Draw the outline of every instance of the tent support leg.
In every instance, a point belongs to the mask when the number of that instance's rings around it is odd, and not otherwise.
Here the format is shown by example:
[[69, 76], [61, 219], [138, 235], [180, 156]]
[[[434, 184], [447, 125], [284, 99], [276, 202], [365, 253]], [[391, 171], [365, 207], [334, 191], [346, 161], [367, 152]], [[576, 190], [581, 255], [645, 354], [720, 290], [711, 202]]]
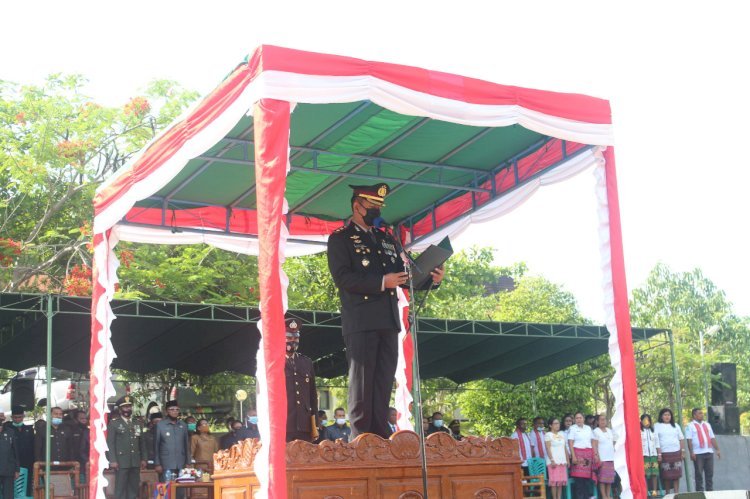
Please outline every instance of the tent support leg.
[[[671, 356], [673, 380], [675, 391], [675, 398], [677, 406], [677, 420], [675, 424], [682, 425], [683, 411], [681, 395], [681, 391], [674, 344], [673, 332], [670, 330], [668, 334]], [[689, 461], [686, 457], [683, 461], [683, 465], [685, 472], [687, 491], [691, 492], [691, 483], [689, 467]]]
[[50, 483], [49, 478], [50, 474], [51, 440], [51, 409], [52, 405], [51, 396], [52, 391], [51, 388], [51, 371], [53, 314], [53, 299], [51, 294], [46, 296], [47, 305], [46, 309], [47, 323], [47, 332], [46, 345], [47, 349], [46, 356], [46, 381], [47, 385], [45, 411], [46, 416], [45, 453], [45, 499], [50, 499]]

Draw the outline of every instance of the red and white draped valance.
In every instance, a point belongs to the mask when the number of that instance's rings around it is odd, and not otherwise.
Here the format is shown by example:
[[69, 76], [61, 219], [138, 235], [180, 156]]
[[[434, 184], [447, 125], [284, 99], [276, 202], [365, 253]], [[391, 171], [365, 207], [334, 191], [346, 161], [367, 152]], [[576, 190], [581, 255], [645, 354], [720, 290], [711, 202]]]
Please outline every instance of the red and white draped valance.
[[[623, 480], [623, 497], [646, 497], [639, 436], [637, 392], [625, 279], [613, 147], [613, 138], [609, 102], [591, 97], [519, 88], [423, 69], [262, 45], [246, 63], [239, 65], [216, 89], [149, 144], [130, 164], [98, 189], [94, 202], [94, 293], [92, 307], [91, 374], [91, 430], [90, 497], [104, 499], [102, 471], [106, 468], [104, 425], [107, 398], [112, 395], [110, 366], [115, 354], [110, 339], [110, 323], [115, 318], [109, 305], [117, 278], [117, 260], [113, 250], [118, 240], [165, 244], [205, 243], [235, 252], [258, 255], [262, 314], [262, 344], [258, 353], [259, 419], [265, 452], [257, 470], [266, 497], [286, 498], [285, 435], [286, 407], [283, 366], [286, 281], [280, 265], [285, 257], [319, 252], [328, 234], [341, 224], [286, 215], [284, 191], [289, 162], [290, 115], [295, 103], [339, 103], [369, 100], [393, 112], [474, 126], [495, 127], [518, 125], [556, 139], [595, 147], [564, 160], [552, 156], [560, 165], [470, 213], [465, 209], [469, 200], [458, 197], [442, 206], [438, 226], [418, 231], [418, 249], [447, 235], [457, 235], [470, 224], [492, 220], [515, 208], [541, 186], [563, 180], [593, 166], [597, 174], [606, 322], [611, 334], [610, 353], [616, 371], [612, 384], [616, 399], [614, 429], [621, 437], [616, 446], [616, 467]], [[257, 211], [231, 215], [232, 232], [254, 236], [241, 238], [199, 225], [196, 232], [172, 231], [146, 226], [162, 214], [134, 206], [171, 182], [189, 162], [222, 140], [245, 115], [253, 115]], [[228, 215], [219, 208], [206, 206], [197, 214], [184, 209], [176, 216], [187, 217], [179, 226], [190, 226], [189, 218], [223, 221]], [[399, 376], [404, 384], [411, 367], [405, 362]], [[143, 226], [119, 224], [122, 219], [144, 222]], [[407, 394], [399, 392], [408, 407]]]

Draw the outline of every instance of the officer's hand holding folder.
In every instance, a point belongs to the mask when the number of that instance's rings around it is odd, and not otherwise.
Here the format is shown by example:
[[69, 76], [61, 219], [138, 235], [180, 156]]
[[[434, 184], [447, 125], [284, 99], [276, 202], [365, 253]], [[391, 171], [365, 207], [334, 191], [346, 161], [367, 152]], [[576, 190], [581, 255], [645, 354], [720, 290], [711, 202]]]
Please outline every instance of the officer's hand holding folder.
[[434, 269], [441, 266], [454, 253], [448, 235], [437, 245], [431, 245], [423, 252], [419, 256], [412, 264], [413, 287], [416, 289], [423, 289], [432, 278], [431, 273]]

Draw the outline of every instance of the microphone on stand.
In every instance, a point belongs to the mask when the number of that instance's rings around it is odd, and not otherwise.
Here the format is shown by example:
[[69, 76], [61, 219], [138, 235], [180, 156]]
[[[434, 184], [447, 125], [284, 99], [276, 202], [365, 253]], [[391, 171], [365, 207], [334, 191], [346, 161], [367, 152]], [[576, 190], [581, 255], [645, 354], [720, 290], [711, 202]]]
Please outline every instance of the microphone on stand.
[[393, 227], [387, 223], [384, 219], [384, 218], [379, 216], [374, 219], [373, 220], [373, 226], [378, 229], [392, 229]]

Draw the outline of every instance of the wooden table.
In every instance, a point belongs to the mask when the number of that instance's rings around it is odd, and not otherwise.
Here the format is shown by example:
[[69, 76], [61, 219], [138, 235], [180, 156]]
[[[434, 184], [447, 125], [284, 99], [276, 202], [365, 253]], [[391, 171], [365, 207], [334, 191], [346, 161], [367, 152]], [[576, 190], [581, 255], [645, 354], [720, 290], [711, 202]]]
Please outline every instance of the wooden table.
[[193, 482], [185, 482], [171, 481], [172, 497], [177, 497], [177, 491], [183, 488], [186, 492], [186, 497], [190, 498], [194, 489], [206, 489], [208, 499], [212, 499], [214, 494], [214, 485], [213, 481], [203, 482], [198, 480]]

